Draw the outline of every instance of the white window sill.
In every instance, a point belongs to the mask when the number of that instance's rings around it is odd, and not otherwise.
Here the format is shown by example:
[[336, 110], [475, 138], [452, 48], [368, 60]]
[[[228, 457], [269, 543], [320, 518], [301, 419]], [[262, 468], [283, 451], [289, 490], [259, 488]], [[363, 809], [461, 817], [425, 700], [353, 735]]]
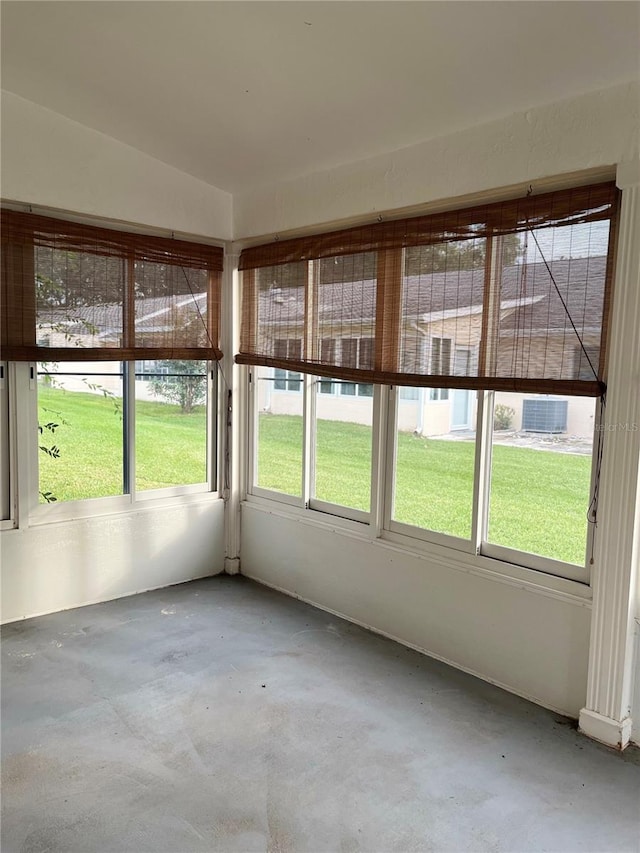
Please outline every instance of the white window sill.
[[40, 505], [32, 511], [28, 523], [19, 527], [33, 527], [76, 520], [153, 511], [157, 509], [218, 501], [222, 499], [219, 493], [205, 491], [160, 495], [159, 490], [154, 493], [154, 497], [146, 497], [133, 501], [128, 495]]

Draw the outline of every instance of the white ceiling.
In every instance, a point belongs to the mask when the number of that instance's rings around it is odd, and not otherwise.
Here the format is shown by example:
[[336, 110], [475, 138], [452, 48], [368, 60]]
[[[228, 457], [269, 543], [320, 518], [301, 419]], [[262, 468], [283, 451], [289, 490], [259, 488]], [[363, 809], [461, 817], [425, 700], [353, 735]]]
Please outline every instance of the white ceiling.
[[640, 3], [628, 2], [301, 2], [53, 2], [3, 2], [2, 7], [2, 86], [8, 90], [131, 145], [171, 165], [230, 192], [288, 179], [392, 150], [499, 117], [638, 78]]

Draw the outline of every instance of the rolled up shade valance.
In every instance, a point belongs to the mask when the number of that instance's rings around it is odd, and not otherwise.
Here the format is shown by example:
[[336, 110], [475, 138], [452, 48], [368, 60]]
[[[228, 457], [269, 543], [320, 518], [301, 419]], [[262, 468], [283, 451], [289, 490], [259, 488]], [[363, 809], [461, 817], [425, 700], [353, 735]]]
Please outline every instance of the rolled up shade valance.
[[294, 370], [353, 381], [389, 384], [597, 396], [604, 390], [607, 321], [610, 304], [619, 192], [612, 182], [453, 211], [387, 222], [253, 247], [242, 252], [243, 307], [239, 363]]
[[4, 359], [50, 361], [164, 359], [214, 359], [222, 356], [218, 347], [220, 290], [223, 250], [219, 247], [92, 226], [11, 210], [2, 210], [0, 218], [2, 246], [2, 306], [1, 317], [2, 349]]

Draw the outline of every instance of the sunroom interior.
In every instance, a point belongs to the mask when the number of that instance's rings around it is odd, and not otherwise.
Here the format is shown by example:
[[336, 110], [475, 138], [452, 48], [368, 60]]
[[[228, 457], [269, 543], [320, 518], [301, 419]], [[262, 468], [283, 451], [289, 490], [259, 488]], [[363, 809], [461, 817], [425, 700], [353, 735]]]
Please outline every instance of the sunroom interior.
[[[56, 3], [3, 3], [2, 182], [3, 293], [0, 416], [2, 423], [2, 623], [12, 623], [218, 575], [239, 575], [408, 647], [574, 721], [584, 735], [619, 751], [640, 743], [640, 506], [640, 193], [638, 7], [635, 3]], [[444, 48], [456, 35], [461, 57]]]

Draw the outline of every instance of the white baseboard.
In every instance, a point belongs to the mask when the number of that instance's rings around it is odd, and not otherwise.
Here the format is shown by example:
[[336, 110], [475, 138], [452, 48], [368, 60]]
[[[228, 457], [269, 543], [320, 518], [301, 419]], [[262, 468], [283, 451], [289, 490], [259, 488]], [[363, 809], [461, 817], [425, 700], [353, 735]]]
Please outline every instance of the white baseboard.
[[224, 563], [224, 571], [226, 574], [233, 575], [240, 573], [240, 557], [235, 558], [225, 558]]
[[632, 723], [631, 716], [621, 721], [606, 717], [594, 711], [583, 708], [580, 713], [579, 720], [579, 730], [587, 736], [604, 744], [622, 751], [630, 742]]

